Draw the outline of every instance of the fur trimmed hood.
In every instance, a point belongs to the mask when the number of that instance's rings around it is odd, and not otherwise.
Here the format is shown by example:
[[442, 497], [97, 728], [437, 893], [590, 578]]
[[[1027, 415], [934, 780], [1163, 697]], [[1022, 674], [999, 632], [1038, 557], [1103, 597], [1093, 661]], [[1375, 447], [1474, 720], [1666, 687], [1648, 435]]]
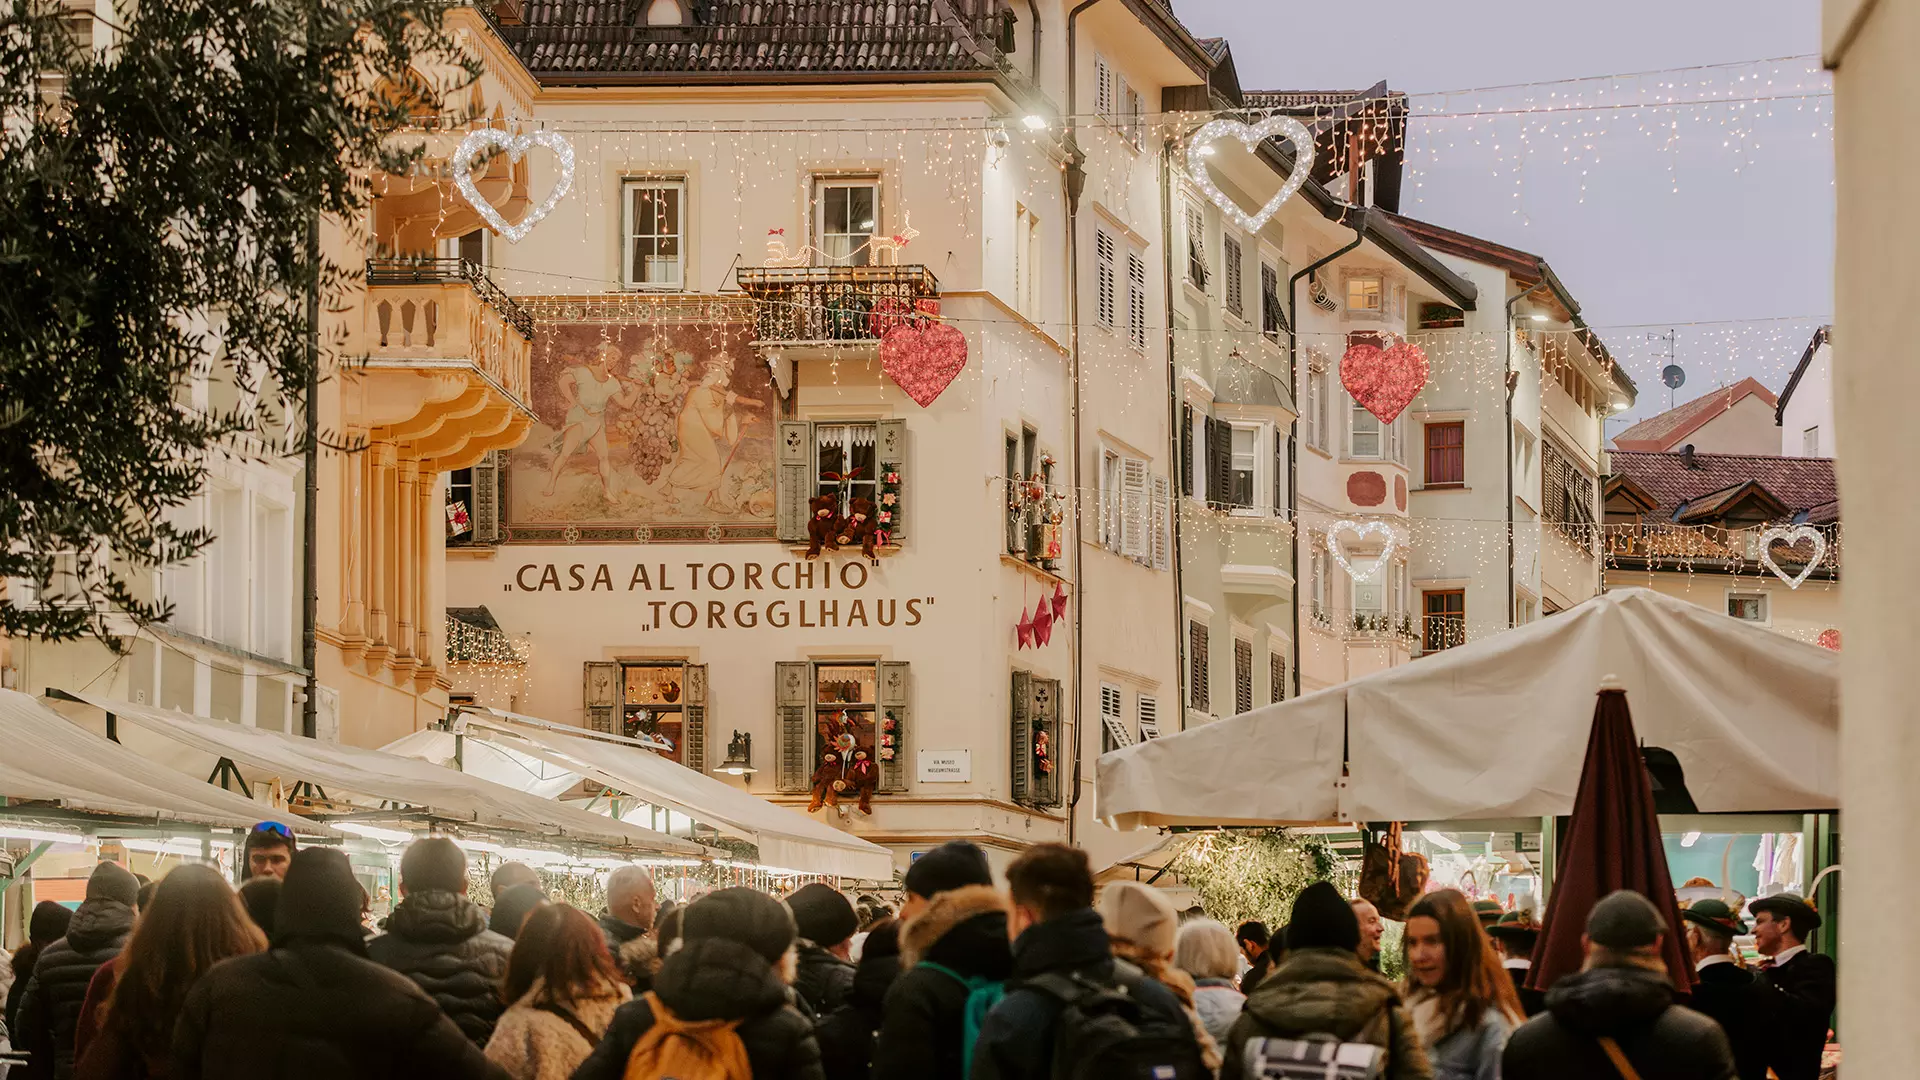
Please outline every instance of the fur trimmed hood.
[[937, 894], [919, 916], [903, 924], [899, 932], [900, 956], [902, 968], [912, 968], [925, 958], [937, 943], [962, 924], [982, 915], [1000, 915], [1000, 936], [1004, 941], [1004, 918], [1008, 910], [1007, 902], [999, 891], [990, 886], [967, 886]]

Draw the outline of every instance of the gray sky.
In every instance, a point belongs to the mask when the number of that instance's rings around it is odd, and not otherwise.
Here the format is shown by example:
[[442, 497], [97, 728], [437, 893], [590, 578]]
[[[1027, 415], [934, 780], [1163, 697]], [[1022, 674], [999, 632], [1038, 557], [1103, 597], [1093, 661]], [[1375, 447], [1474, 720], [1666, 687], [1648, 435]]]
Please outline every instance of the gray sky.
[[[1633, 325], [1829, 315], [1833, 218], [1831, 142], [1825, 130], [1827, 103], [1784, 101], [1748, 109], [1774, 111], [1749, 123], [1758, 145], [1744, 156], [1721, 146], [1731, 107], [1680, 114], [1680, 151], [1669, 150], [1617, 113], [1596, 143], [1598, 163], [1563, 164], [1568, 139], [1535, 137], [1515, 187], [1516, 121], [1416, 120], [1408, 154], [1421, 186], [1408, 182], [1402, 212], [1539, 254], [1550, 262], [1643, 391], [1633, 419], [1667, 407], [1657, 376], [1666, 346]], [[1358, 22], [1296, 0], [1172, 0], [1177, 14], [1197, 35], [1228, 37], [1243, 87], [1250, 89], [1361, 88], [1382, 80], [1410, 94], [1817, 53], [1819, 0], [1619, 0], [1598, 4], [1471, 0], [1466, 4], [1374, 0]], [[1690, 378], [1675, 400], [1685, 400], [1749, 374], [1778, 392], [1816, 322], [1679, 327], [1677, 356]], [[1415, 110], [1467, 111], [1520, 102], [1517, 91], [1448, 100], [1416, 98]], [[1584, 84], [1575, 98], [1593, 101], [1596, 84]], [[1737, 73], [1709, 77], [1725, 87]], [[1589, 126], [1608, 114], [1582, 114]], [[1581, 203], [1581, 169], [1590, 169]]]

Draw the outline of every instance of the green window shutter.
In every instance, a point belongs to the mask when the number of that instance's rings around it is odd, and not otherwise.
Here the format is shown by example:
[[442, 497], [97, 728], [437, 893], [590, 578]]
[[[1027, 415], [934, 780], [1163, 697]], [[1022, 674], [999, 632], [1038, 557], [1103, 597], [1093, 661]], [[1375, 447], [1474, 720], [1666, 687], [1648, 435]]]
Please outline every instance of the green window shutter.
[[776, 537], [783, 543], [804, 543], [807, 539], [807, 503], [814, 489], [814, 439], [812, 423], [807, 421], [781, 421], [778, 425], [776, 456]]
[[[910, 718], [910, 665], [906, 662], [880, 661], [878, 665], [877, 703], [881, 716], [880, 731], [876, 733], [876, 757], [880, 736], [892, 734], [894, 754], [892, 761], [879, 761], [879, 792], [900, 793], [908, 790], [908, 765]], [[885, 725], [891, 719], [894, 729], [888, 733]]]
[[616, 662], [590, 662], [583, 664], [583, 715], [587, 729], [608, 734], [622, 734], [619, 716], [622, 693], [620, 665]]
[[706, 773], [706, 727], [708, 676], [708, 667], [704, 664], [687, 664], [685, 671], [682, 717], [682, 763], [698, 772]]
[[809, 791], [813, 762], [810, 715], [810, 707], [813, 696], [813, 671], [808, 662], [776, 662], [776, 788], [783, 793], [801, 793]]
[[486, 545], [497, 544], [502, 540], [500, 484], [502, 452], [492, 450], [471, 468], [472, 490], [470, 511], [472, 519], [472, 543]]
[[900, 505], [894, 506], [891, 533], [893, 543], [898, 544], [905, 536], [905, 530], [909, 517], [905, 512], [905, 498], [912, 489], [908, 485], [910, 480], [905, 420], [897, 419], [880, 419], [876, 423], [876, 449], [875, 460], [881, 470], [898, 472], [900, 476]]
[[1029, 672], [1017, 671], [1012, 673], [1011, 684], [1011, 768], [1010, 773], [1011, 801], [1023, 805], [1033, 805], [1032, 778], [1032, 717], [1033, 677]]

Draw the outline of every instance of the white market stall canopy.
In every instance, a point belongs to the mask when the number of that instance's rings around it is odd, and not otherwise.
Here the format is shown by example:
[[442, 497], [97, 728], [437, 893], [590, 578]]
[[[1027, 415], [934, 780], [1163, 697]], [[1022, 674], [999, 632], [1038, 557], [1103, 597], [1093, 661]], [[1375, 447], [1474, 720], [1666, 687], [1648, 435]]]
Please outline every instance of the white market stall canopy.
[[472, 734], [536, 759], [562, 767], [641, 800], [680, 813], [700, 823], [757, 845], [760, 862], [803, 872], [875, 880], [890, 880], [895, 872], [894, 856], [886, 849], [839, 830], [795, 810], [779, 806], [628, 742], [499, 710], [471, 709], [459, 721]]
[[383, 752], [430, 762], [543, 798], [556, 799], [579, 786], [583, 777], [577, 772], [477, 738], [461, 741], [452, 731], [431, 728], [413, 733], [380, 748]]
[[246, 830], [261, 821], [276, 821], [308, 834], [333, 834], [332, 828], [283, 812], [152, 762], [126, 747], [81, 728], [32, 697], [14, 690], [0, 690], [0, 795], [11, 801], [45, 801], [67, 810]]
[[279, 778], [288, 785], [300, 781], [410, 807], [435, 818], [606, 847], [687, 856], [706, 855], [705, 847], [410, 757], [322, 741], [100, 697], [72, 695], [85, 703], [191, 748]]
[[1351, 682], [1101, 756], [1097, 780], [1099, 815], [1119, 827], [1194, 824], [1252, 825], [1329, 821], [1440, 821], [1561, 815], [1571, 812], [1600, 682], [1609, 673], [1623, 681], [1638, 738], [1679, 758], [1688, 791], [1702, 813], [1829, 810], [1838, 807], [1839, 656], [1834, 653], [1647, 589], [1617, 589], [1546, 619]]

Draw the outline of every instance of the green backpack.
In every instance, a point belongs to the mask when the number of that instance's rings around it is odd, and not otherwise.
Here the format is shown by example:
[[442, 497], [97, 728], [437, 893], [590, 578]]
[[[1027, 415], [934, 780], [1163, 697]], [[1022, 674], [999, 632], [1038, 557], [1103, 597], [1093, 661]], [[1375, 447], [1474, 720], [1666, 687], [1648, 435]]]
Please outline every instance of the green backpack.
[[963, 1057], [962, 1076], [971, 1076], [974, 1051], [980, 1031], [989, 1012], [1005, 995], [1004, 982], [980, 976], [966, 976], [939, 963], [923, 960], [915, 966], [938, 972], [960, 983], [968, 992], [963, 1017], [962, 1053]]

